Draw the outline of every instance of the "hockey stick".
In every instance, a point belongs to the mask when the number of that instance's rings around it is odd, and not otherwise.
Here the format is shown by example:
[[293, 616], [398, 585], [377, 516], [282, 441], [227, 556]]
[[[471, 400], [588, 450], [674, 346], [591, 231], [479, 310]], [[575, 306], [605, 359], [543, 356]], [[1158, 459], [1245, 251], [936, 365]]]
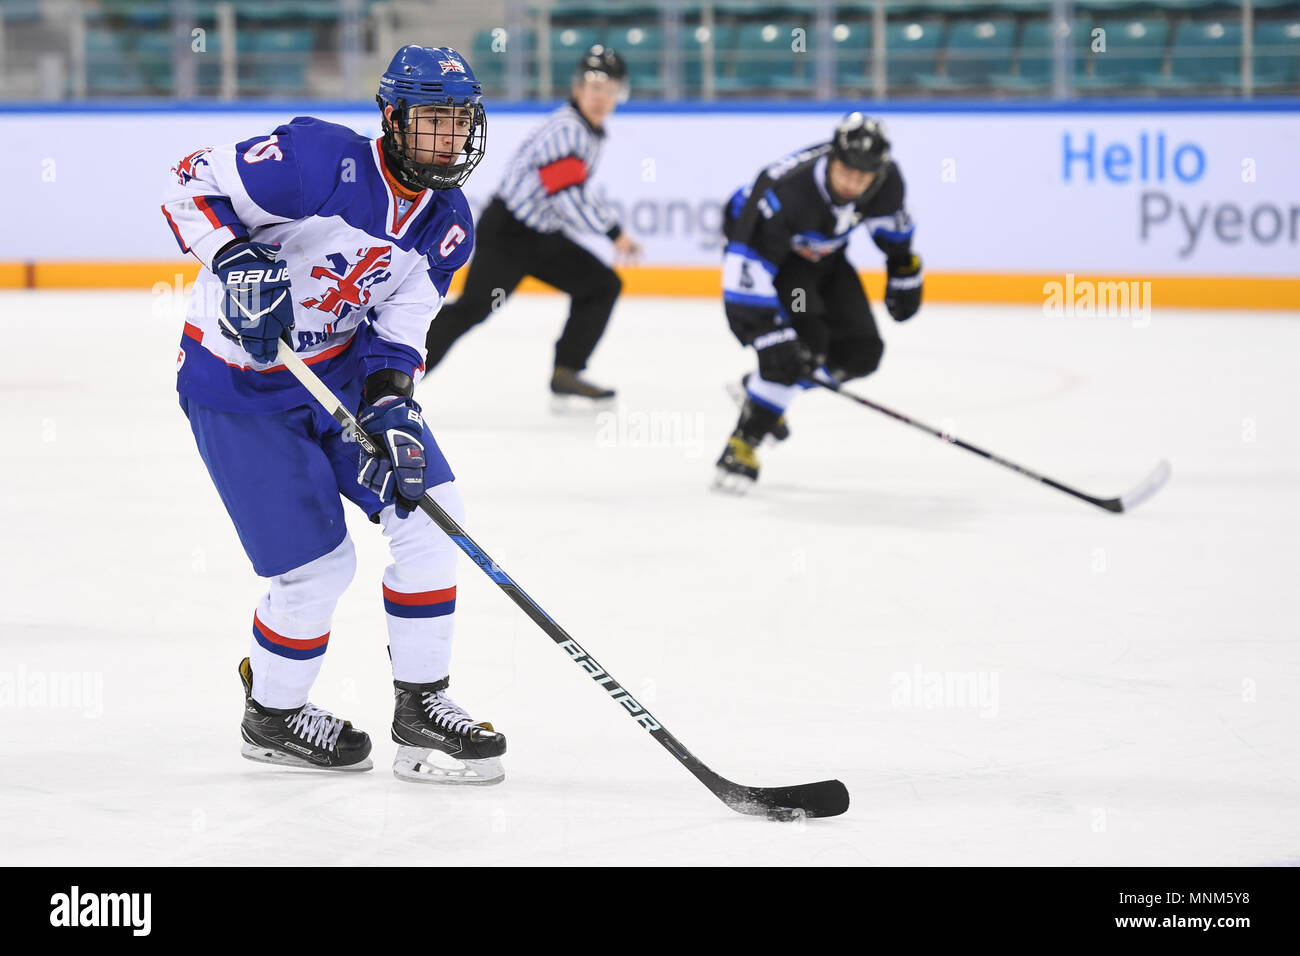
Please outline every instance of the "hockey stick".
[[[841, 781], [829, 780], [787, 787], [763, 788], [740, 785], [721, 777], [690, 753], [664, 726], [628, 693], [611, 675], [501, 569], [427, 493], [419, 500], [419, 508], [535, 622], [563, 651], [642, 727], [727, 806], [741, 813], [787, 821], [807, 817], [829, 817], [845, 813], [849, 804], [849, 793]], [[355, 437], [365, 454], [384, 458], [382, 446], [361, 429], [355, 417], [287, 344], [281, 341], [277, 357], [327, 411]]]
[[998, 456], [964, 441], [855, 394], [846, 391], [837, 383], [833, 384], [819, 377], [808, 379], [820, 386], [902, 422], [1019, 473], [1025, 476], [1110, 512], [1119, 513], [1131, 510], [1155, 494], [1171, 477], [1171, 466], [1167, 460], [1161, 460], [1152, 472], [1127, 493], [1115, 498], [1101, 498], [1089, 495]]

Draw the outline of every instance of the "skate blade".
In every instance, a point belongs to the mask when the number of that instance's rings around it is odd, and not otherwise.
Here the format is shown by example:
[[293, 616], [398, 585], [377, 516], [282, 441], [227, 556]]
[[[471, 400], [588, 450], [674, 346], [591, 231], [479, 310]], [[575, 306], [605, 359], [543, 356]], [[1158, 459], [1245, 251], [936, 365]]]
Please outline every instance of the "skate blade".
[[475, 760], [458, 760], [439, 751], [413, 747], [399, 746], [393, 762], [393, 773], [399, 779], [410, 782], [457, 786], [489, 786], [501, 783], [505, 776], [500, 758], [486, 758]]
[[289, 768], [334, 772], [361, 772], [370, 770], [374, 766], [369, 755], [357, 764], [330, 766], [313, 763], [305, 759], [266, 747], [246, 742], [241, 745], [241, 754], [244, 758], [257, 762]]
[[614, 409], [616, 405], [617, 396], [611, 396], [607, 398], [596, 399], [575, 395], [560, 395], [552, 393], [550, 404], [550, 410], [552, 414], [563, 416], [581, 416]]
[[722, 493], [737, 496], [746, 496], [755, 484], [754, 479], [718, 468], [711, 486], [712, 490]]

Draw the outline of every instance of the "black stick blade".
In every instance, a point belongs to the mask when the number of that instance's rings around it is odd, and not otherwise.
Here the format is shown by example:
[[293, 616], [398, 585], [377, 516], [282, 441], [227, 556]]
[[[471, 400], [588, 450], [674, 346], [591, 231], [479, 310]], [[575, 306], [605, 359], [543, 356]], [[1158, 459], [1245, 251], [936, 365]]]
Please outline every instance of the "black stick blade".
[[766, 816], [772, 819], [791, 820], [803, 817], [830, 817], [844, 814], [849, 806], [849, 791], [838, 779], [787, 787], [763, 788], [732, 785], [717, 795], [732, 809], [744, 814]]

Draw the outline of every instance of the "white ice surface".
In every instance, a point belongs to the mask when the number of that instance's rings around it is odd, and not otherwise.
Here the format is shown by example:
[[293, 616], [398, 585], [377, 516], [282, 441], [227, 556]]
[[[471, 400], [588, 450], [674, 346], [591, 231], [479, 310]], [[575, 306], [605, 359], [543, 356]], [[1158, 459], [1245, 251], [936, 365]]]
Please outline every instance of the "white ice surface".
[[[624, 300], [590, 372], [621, 391], [613, 420], [552, 416], [546, 386], [563, 300], [521, 296], [462, 342], [417, 394], [460, 481], [471, 535], [611, 672], [716, 772], [745, 784], [776, 785], [839, 777], [853, 794], [847, 816], [786, 826], [733, 814], [702, 788], [470, 564], [462, 563], [452, 694], [509, 736], [506, 783], [483, 791], [408, 785], [391, 777], [390, 686], [379, 580], [387, 556], [379, 530], [351, 514], [361, 570], [340, 606], [314, 701], [351, 719], [375, 738], [375, 771], [351, 777], [280, 771], [239, 758], [239, 659], [247, 653], [252, 611], [261, 590], [204, 470], [172, 389], [179, 324], [145, 294], [41, 293], [1, 295], [0, 464], [0, 864], [1276, 864], [1300, 861], [1300, 660], [1295, 609], [1300, 473], [1300, 315], [1155, 312], [1149, 328], [1121, 319], [1045, 319], [1037, 309], [928, 307], [908, 325], [882, 322], [888, 346], [881, 372], [856, 386], [864, 394], [1093, 494], [1121, 494], [1165, 456], [1174, 479], [1133, 514], [1108, 515], [828, 393], [803, 394], [790, 413], [791, 441], [765, 451], [762, 481], [748, 500], [708, 493], [713, 462], [736, 417], [722, 386], [748, 367], [714, 301]], [[984, 700], [903, 698], [916, 673], [983, 677]], [[44, 680], [82, 672], [83, 700], [52, 707], [33, 696]]]

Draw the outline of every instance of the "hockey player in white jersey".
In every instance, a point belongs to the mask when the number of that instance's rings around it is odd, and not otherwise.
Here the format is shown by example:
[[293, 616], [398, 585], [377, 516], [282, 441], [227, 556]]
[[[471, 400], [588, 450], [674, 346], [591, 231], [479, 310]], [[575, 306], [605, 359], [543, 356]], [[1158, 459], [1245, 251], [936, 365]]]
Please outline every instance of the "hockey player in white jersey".
[[[238, 669], [245, 689], [242, 755], [256, 761], [329, 770], [370, 770], [371, 741], [366, 734], [307, 699], [329, 644], [334, 606], [354, 575], [356, 561], [344, 520], [343, 498], [361, 507], [389, 538], [392, 561], [381, 579], [396, 702], [391, 734], [398, 746], [393, 768], [398, 778], [415, 781], [489, 784], [501, 781], [505, 737], [472, 718], [448, 696], [458, 548], [414, 504], [427, 491], [459, 522], [464, 514], [453, 476], [411, 395], [424, 369], [424, 333], [473, 246], [474, 226], [460, 186], [483, 157], [486, 129], [480, 87], [466, 61], [453, 49], [407, 46], [397, 52], [378, 86], [383, 135], [372, 141], [344, 127], [305, 116], [238, 144], [196, 149], [173, 167], [162, 210], [181, 248], [204, 264], [190, 301], [178, 361], [178, 391], [200, 453], [255, 570], [270, 586], [252, 615], [251, 650]], [[284, 338], [325, 383], [357, 409], [359, 422], [388, 451], [385, 461], [362, 456], [358, 445], [275, 359]]]

